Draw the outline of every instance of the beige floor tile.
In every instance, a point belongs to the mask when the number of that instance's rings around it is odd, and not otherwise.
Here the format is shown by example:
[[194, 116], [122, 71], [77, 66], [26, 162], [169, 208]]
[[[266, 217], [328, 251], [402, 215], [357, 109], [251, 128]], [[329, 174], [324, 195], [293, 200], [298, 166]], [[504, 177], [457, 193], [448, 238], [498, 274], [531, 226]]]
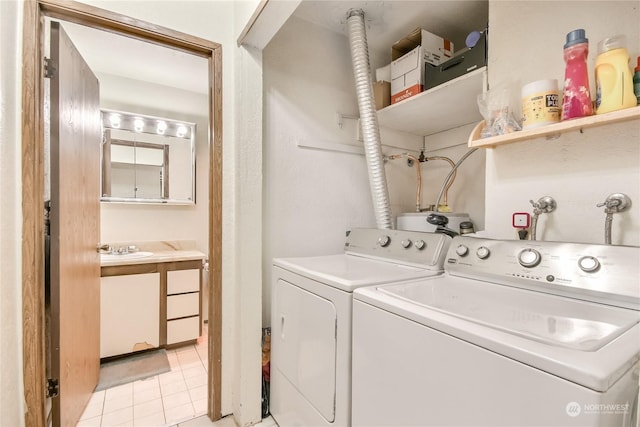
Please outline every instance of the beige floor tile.
[[206, 374], [204, 375], [194, 377], [186, 378], [185, 381], [189, 389], [193, 388], [207, 384], [207, 378]]
[[165, 411], [164, 410], [162, 399], [158, 398], [138, 405], [133, 406], [134, 421], [139, 419], [144, 418], [156, 413]]
[[125, 423], [133, 423], [133, 406], [125, 408], [103, 415], [101, 427], [108, 427], [121, 425]]
[[158, 376], [154, 376], [143, 380], [135, 381], [133, 384], [133, 389], [134, 393], [140, 391], [152, 389], [159, 388], [159, 383]]
[[190, 419], [194, 417], [194, 408], [191, 402], [185, 404], [171, 408], [165, 410], [165, 416], [167, 424], [175, 424]]
[[201, 364], [198, 365], [200, 366], [191, 367], [185, 370], [183, 366], [182, 372], [185, 379], [197, 376], [205, 376], [206, 378], [206, 372]]
[[140, 419], [134, 419], [134, 427], [159, 427], [164, 426], [166, 422], [164, 412], [159, 412]]
[[172, 371], [173, 372], [168, 372], [160, 375], [158, 376], [159, 382], [161, 387], [168, 384], [175, 382], [183, 382], [184, 378], [181, 371], [174, 372]]
[[80, 418], [80, 420], [83, 420], [101, 416], [103, 411], [104, 401], [100, 399], [95, 399], [92, 397], [86, 407], [83, 413]]
[[121, 398], [125, 396], [133, 396], [133, 383], [128, 383], [122, 385], [110, 388], [105, 391], [105, 401], [113, 399], [117, 399]]
[[76, 427], [99, 427], [101, 426], [102, 416], [98, 416], [96, 417], [85, 419], [81, 419], [76, 425]]
[[169, 409], [186, 404], [187, 403], [191, 403], [191, 399], [188, 391], [183, 391], [177, 393], [162, 397], [164, 407], [166, 412], [168, 408]]
[[177, 393], [182, 392], [187, 390], [187, 384], [184, 379], [183, 381], [169, 383], [161, 386], [161, 394], [162, 396], [166, 396]]
[[189, 389], [189, 393], [192, 401], [200, 400], [202, 399], [206, 399], [207, 397], [207, 385], [203, 385], [201, 386]]
[[198, 400], [192, 400], [193, 403], [195, 416], [199, 416], [207, 413], [207, 398], [205, 397], [204, 399]]
[[107, 414], [113, 412], [126, 408], [129, 408], [133, 406], [133, 396], [123, 396], [121, 397], [113, 398], [109, 400], [105, 400], [103, 410], [103, 414]]
[[134, 406], [139, 404], [160, 398], [162, 396], [160, 387], [159, 386], [156, 388], [151, 388], [146, 390], [142, 390], [134, 391], [133, 402]]

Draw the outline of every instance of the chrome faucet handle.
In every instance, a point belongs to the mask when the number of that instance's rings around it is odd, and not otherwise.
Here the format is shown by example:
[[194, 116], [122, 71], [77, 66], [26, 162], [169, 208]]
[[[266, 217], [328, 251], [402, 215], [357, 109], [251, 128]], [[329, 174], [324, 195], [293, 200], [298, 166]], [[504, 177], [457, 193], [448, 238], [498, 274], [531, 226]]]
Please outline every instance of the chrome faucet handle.
[[596, 204], [596, 207], [605, 207], [605, 213], [617, 213], [627, 211], [632, 206], [631, 200], [626, 194], [620, 193], [614, 193], [609, 195], [605, 201], [605, 202]]
[[113, 248], [109, 245], [108, 244], [104, 244], [102, 245], [98, 244], [97, 246], [96, 244], [96, 251], [99, 253], [106, 253], [108, 254], [113, 252]]
[[553, 212], [556, 209], [557, 205], [556, 201], [550, 196], [543, 196], [536, 202], [529, 200], [534, 209], [534, 213], [536, 214]]

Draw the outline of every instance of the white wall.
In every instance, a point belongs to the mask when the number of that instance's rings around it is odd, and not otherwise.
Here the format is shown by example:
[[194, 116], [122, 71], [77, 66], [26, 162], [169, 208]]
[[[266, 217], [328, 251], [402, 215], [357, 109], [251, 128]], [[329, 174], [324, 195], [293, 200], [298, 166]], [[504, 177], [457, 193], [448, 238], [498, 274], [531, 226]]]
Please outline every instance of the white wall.
[[0, 71], [0, 193], [2, 197], [0, 208], [0, 339], [3, 347], [0, 357], [0, 426], [20, 426], [24, 424], [22, 345], [21, 253], [22, 249], [21, 228], [22, 217], [21, 200], [21, 96], [22, 4], [18, 2], [10, 2], [2, 1], [0, 5], [0, 55], [3, 59]]
[[183, 240], [192, 240], [196, 242], [197, 249], [204, 253], [208, 253], [208, 104], [207, 95], [168, 87], [108, 74], [96, 73], [100, 82], [101, 108], [111, 109], [193, 122], [197, 124], [196, 139], [196, 205], [187, 206], [101, 202], [101, 242], [106, 243], [134, 241]]
[[[541, 139], [508, 145], [487, 152], [486, 198], [486, 229], [493, 237], [514, 238], [515, 234], [511, 226], [511, 214], [518, 211], [533, 212], [528, 200], [550, 195], [559, 203], [556, 211], [542, 216], [538, 225], [538, 237], [546, 240], [603, 243], [605, 214], [596, 204], [603, 202], [610, 193], [625, 192], [632, 200], [633, 206], [629, 212], [613, 215], [613, 244], [640, 245], [640, 127], [636, 121], [627, 125], [611, 126], [571, 133], [554, 140]], [[517, 96], [522, 85], [539, 79], [556, 78], [561, 83], [564, 78], [564, 63], [562, 53], [566, 33], [578, 28], [585, 28], [590, 48], [588, 61], [592, 95], [595, 99], [594, 68], [598, 40], [620, 33], [627, 34], [628, 48], [633, 64], [640, 53], [640, 1], [587, 1], [555, 2], [491, 1], [489, 11], [489, 88], [510, 84]]]
[[[264, 68], [264, 132], [263, 155], [264, 172], [263, 191], [264, 196], [263, 291], [263, 324], [270, 324], [270, 289], [272, 258], [279, 257], [322, 255], [342, 252], [346, 231], [354, 227], [375, 227], [366, 163], [363, 155], [307, 148], [308, 145], [362, 147], [362, 142], [357, 141], [357, 121], [344, 118], [342, 129], [337, 124], [336, 113], [358, 116], [353, 72], [347, 36], [336, 34], [293, 16], [275, 36], [263, 52]], [[407, 167], [404, 160], [395, 160], [385, 166], [390, 189], [390, 202], [393, 214], [414, 210], [416, 188], [415, 169]], [[417, 153], [422, 145], [422, 139], [402, 137], [386, 138], [384, 134], [381, 142], [406, 147]], [[402, 152], [385, 147], [383, 153]], [[382, 64], [373, 57], [372, 68]]]

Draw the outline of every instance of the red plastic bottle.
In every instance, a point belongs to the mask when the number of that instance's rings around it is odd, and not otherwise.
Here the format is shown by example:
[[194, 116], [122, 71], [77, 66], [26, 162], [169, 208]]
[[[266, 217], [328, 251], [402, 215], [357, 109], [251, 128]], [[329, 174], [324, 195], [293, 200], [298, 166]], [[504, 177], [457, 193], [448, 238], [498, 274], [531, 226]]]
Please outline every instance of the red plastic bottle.
[[588, 45], [588, 40], [585, 36], [585, 29], [577, 29], [567, 34], [564, 49], [564, 59], [566, 63], [562, 111], [562, 120], [564, 120], [593, 115], [593, 106], [590, 93], [588, 71], [587, 67]]

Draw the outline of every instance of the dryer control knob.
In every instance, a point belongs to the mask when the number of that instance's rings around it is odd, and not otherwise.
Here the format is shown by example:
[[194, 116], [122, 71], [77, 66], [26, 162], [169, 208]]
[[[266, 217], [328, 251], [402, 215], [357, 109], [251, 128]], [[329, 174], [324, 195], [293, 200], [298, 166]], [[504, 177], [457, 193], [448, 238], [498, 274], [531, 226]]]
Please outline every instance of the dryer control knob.
[[412, 244], [411, 240], [407, 239], [401, 241], [401, 244], [403, 248], [408, 249], [411, 245]]
[[485, 259], [489, 257], [490, 253], [490, 250], [486, 247], [482, 246], [478, 248], [476, 252], [477, 257], [481, 259]]
[[418, 240], [414, 242], [414, 246], [419, 250], [423, 250], [426, 246], [426, 243], [422, 240]]
[[600, 263], [597, 258], [590, 256], [582, 256], [578, 261], [579, 266], [582, 271], [587, 272], [594, 272], [598, 270], [600, 266]]
[[518, 255], [518, 262], [523, 266], [529, 268], [537, 266], [541, 260], [541, 254], [537, 250], [533, 249], [523, 249]]
[[384, 247], [388, 246], [391, 240], [389, 236], [387, 235], [383, 235], [378, 238], [377, 242], [379, 246]]
[[468, 247], [467, 247], [463, 245], [459, 245], [455, 250], [456, 254], [457, 254], [460, 256], [465, 256], [467, 255], [469, 250]]

